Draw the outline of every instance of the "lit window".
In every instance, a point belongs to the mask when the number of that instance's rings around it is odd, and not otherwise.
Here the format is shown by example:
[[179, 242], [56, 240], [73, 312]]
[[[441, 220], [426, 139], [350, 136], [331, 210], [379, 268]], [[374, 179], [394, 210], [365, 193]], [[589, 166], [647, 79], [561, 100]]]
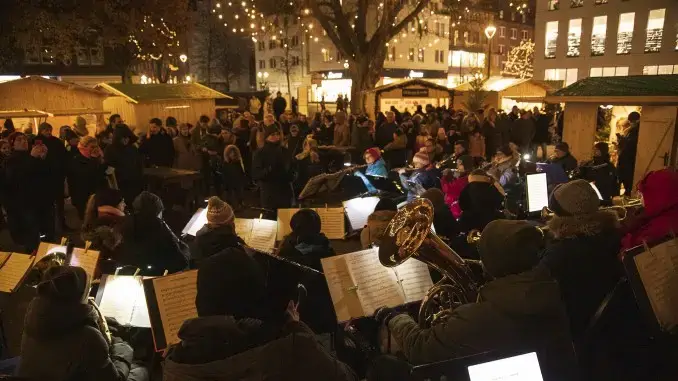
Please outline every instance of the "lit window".
[[603, 70], [603, 77], [611, 77], [615, 76], [615, 67], [604, 67]]
[[571, 69], [549, 69], [545, 70], [544, 80], [554, 80], [565, 81], [565, 87], [577, 81], [578, 69], [575, 68]]
[[329, 50], [328, 50], [324, 48], [321, 51], [323, 58], [323, 62], [330, 62], [331, 58], [330, 55]]
[[269, 61], [269, 67], [271, 68], [275, 68], [277, 67], [277, 63], [275, 58], [270, 58]]
[[632, 12], [628, 13], [624, 13], [620, 15], [619, 22], [617, 37], [617, 54], [628, 54], [631, 52], [633, 35], [635, 13]]
[[566, 74], [565, 82], [565, 86], [568, 86], [573, 83], [577, 81], [578, 73], [578, 69], [574, 68], [572, 69], [567, 69]]
[[673, 74], [673, 65], [659, 65], [658, 68], [658, 74], [661, 75], [669, 75]]
[[658, 66], [654, 65], [652, 66], [644, 66], [643, 71], [643, 75], [657, 75], [658, 71]]
[[504, 12], [505, 11], [501, 10], [499, 12], [499, 18], [502, 19], [504, 18]]
[[524, 40], [528, 40], [529, 36], [529, 34], [527, 30], [523, 30], [522, 33], [522, 39]]
[[568, 44], [567, 57], [577, 57], [580, 55], [581, 29], [582, 19], [573, 19], [569, 21], [568, 40]]
[[572, 0], [570, 1], [571, 5], [571, 9], [572, 8], [582, 7], [584, 5], [584, 1], [582, 0]]
[[505, 34], [506, 28], [504, 26], [500, 26], [499, 29], [499, 37], [500, 37], [504, 38], [506, 33]]
[[418, 62], [424, 62], [425, 50], [426, 49], [420, 48], [418, 51]]
[[518, 35], [518, 30], [515, 28], [511, 28], [511, 39], [517, 39]]
[[505, 52], [505, 47], [504, 45], [500, 45], [499, 44], [498, 49], [499, 54], [504, 54]]
[[409, 48], [408, 60], [411, 62], [414, 62], [414, 57], [415, 53], [414, 52], [414, 48]]
[[629, 68], [627, 67], [616, 67], [615, 77], [616, 76], [628, 76], [628, 72]]
[[598, 5], [603, 4], [607, 4], [608, 2], [608, 0], [595, 0], [595, 4]]
[[396, 61], [396, 50], [395, 46], [390, 46], [389, 49], [388, 54], [391, 61]]
[[558, 31], [558, 21], [551, 21], [546, 23], [546, 32], [545, 55], [546, 58], [555, 58], [556, 54], [557, 43]]
[[593, 18], [593, 26], [591, 38], [591, 56], [600, 56], [605, 54], [606, 28], [607, 20], [607, 16], [598, 16]]
[[598, 67], [599, 68], [591, 68], [590, 71], [590, 77], [601, 77], [602, 75], [602, 68]]
[[559, 8], [559, 0], [548, 0], [548, 9], [549, 11], [558, 10]]
[[646, 53], [659, 52], [661, 48], [663, 34], [663, 30], [665, 14], [665, 9], [656, 9], [650, 11], [649, 14], [646, 34], [645, 51]]

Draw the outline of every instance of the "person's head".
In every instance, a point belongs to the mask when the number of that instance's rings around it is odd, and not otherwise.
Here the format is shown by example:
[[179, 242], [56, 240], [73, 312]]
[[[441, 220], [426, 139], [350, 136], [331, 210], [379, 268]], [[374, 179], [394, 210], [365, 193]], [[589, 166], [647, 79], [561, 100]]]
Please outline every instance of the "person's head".
[[3, 139], [4, 140], [0, 140], [0, 155], [5, 156], [5, 157], [10, 155], [11, 153], [11, 147], [8, 141]]
[[497, 116], [497, 112], [494, 108], [490, 108], [488, 112], [488, 113], [487, 117], [489, 121], [493, 122], [496, 120]]
[[447, 207], [444, 200], [445, 195], [440, 189], [436, 188], [430, 188], [423, 192], [420, 196], [422, 198], [427, 199], [432, 202], [434, 208], [438, 208], [442, 206]]
[[222, 140], [222, 141], [227, 143], [231, 142], [235, 140], [234, 135], [230, 129], [226, 128], [222, 128], [220, 132], [220, 137]]
[[224, 160], [228, 162], [233, 162], [240, 161], [241, 157], [240, 152], [237, 146], [233, 144], [229, 144], [224, 150]]
[[149, 130], [151, 134], [151, 135], [155, 135], [159, 133], [162, 127], [162, 121], [158, 118], [154, 118], [150, 120], [149, 125]]
[[364, 154], [364, 158], [367, 164], [372, 164], [381, 158], [381, 153], [378, 147], [373, 147], [368, 149], [367, 149]]
[[621, 118], [616, 122], [616, 126], [619, 131], [622, 132], [629, 128], [631, 125], [630, 121], [626, 118]]
[[496, 160], [501, 161], [507, 160], [509, 158], [513, 157], [513, 151], [509, 145], [502, 145], [502, 146], [498, 148], [495, 157]]
[[[483, 266], [487, 274], [494, 278], [499, 278], [528, 271], [535, 267], [539, 261], [539, 254], [544, 245], [543, 234], [533, 225], [526, 221], [516, 220], [496, 220], [491, 222], [484, 228], [478, 245], [478, 249]], [[512, 253], [508, 257], [506, 253]]]
[[447, 136], [445, 132], [444, 128], [439, 128], [437, 132], [437, 137], [438, 141], [443, 142], [443, 143], [447, 142]]
[[556, 144], [555, 148], [554, 153], [558, 158], [562, 158], [568, 155], [569, 153], [569, 145], [565, 142], [561, 142], [557, 144]]
[[557, 238], [567, 238], [579, 236], [591, 236], [601, 233], [605, 230], [618, 228], [618, 217], [616, 213], [599, 209], [600, 201], [596, 192], [588, 181], [579, 179], [558, 185], [552, 190], [548, 203], [548, 208], [554, 212], [554, 216], [548, 224], [552, 234]]
[[404, 131], [400, 128], [398, 128], [394, 131], [393, 138], [395, 140], [396, 140], [400, 138], [405, 135]]
[[540, 114], [540, 111], [538, 106], [534, 106], [532, 111], [535, 116]]
[[640, 113], [636, 112], [638, 111], [634, 111], [630, 113], [629, 112], [628, 119], [631, 124], [636, 123], [640, 121]]
[[310, 239], [319, 235], [321, 231], [321, 219], [317, 212], [311, 209], [301, 209], [293, 215], [290, 221], [290, 225], [293, 235], [294, 233], [301, 242]]
[[299, 122], [303, 123], [307, 122], [307, 118], [305, 114], [299, 114], [298, 117]]
[[277, 125], [276, 124], [272, 124], [264, 127], [264, 135], [265, 141], [271, 143], [275, 144], [279, 144], [280, 143], [281, 135], [280, 131]]
[[152, 217], [162, 218], [162, 214], [164, 207], [162, 200], [156, 195], [152, 193], [147, 191], [143, 191], [137, 196], [133, 202], [133, 208], [135, 215], [137, 215], [146, 218], [154, 218]]
[[8, 132], [9, 133], [13, 132], [15, 131], [15, 127], [12, 119], [10, 118], [6, 118], [3, 124], [3, 130]]
[[531, 117], [531, 113], [530, 112], [525, 110], [521, 110], [520, 113], [520, 118], [523, 119], [529, 119]]
[[69, 305], [86, 304], [91, 280], [83, 268], [72, 266], [57, 266], [47, 269], [43, 279], [37, 286], [37, 295], [42, 298], [48, 300], [53, 303], [63, 305]]
[[394, 113], [390, 111], [386, 113], [386, 119], [388, 123], [394, 123], [395, 121], [395, 113]]
[[299, 134], [299, 127], [295, 124], [291, 126], [290, 127], [290, 135], [293, 137], [297, 137]]
[[128, 145], [132, 141], [133, 133], [126, 124], [119, 124], [115, 126], [113, 134], [113, 144]]
[[284, 113], [279, 116], [279, 121], [280, 123], [284, 123], [288, 121], [288, 119], [289, 119], [287, 114], [285, 113]]
[[198, 269], [197, 284], [197, 292], [195, 301], [198, 317], [217, 316], [232, 316], [238, 319], [245, 318], [256, 318], [266, 295], [265, 277], [258, 263], [250, 256], [239, 248], [229, 248], [203, 260]]
[[343, 111], [339, 111], [335, 113], [334, 119], [337, 124], [344, 124], [346, 121], [346, 115]]
[[80, 136], [75, 133], [74, 131], [69, 128], [69, 129], [65, 130], [63, 134], [63, 140], [67, 142], [69, 146], [74, 147], [78, 145], [80, 140]]
[[282, 95], [282, 94], [279, 90], [276, 94], [277, 97], [281, 97]]
[[201, 116], [200, 116], [198, 124], [200, 128], [207, 128], [210, 121], [210, 119], [208, 116], [204, 115], [203, 115]]
[[8, 136], [8, 140], [11, 147], [13, 151], [27, 151], [29, 146], [27, 138], [25, 134], [17, 131], [16, 131]]
[[416, 169], [419, 169], [427, 167], [430, 163], [430, 159], [428, 154], [427, 153], [423, 151], [419, 151], [414, 155], [413, 160], [413, 164]]
[[248, 121], [252, 116], [252, 115], [249, 111], [245, 111], [243, 114], [243, 118], [247, 119]]
[[394, 199], [388, 198], [380, 198], [380, 199], [376, 205], [374, 210], [375, 212], [380, 211], [396, 211], [398, 210], [396, 202], [392, 200]]
[[214, 226], [229, 225], [233, 225], [235, 217], [232, 207], [227, 203], [216, 196], [211, 196], [208, 201], [206, 216], [208, 224]]
[[190, 128], [188, 124], [184, 123], [182, 123], [179, 127], [179, 135], [185, 137], [189, 137], [190, 135]]
[[678, 189], [678, 172], [670, 169], [663, 169], [656, 171], [651, 171], [639, 182], [637, 186], [646, 215], [656, 216], [678, 205], [678, 199], [675, 195], [675, 190]]
[[50, 137], [52, 136], [53, 128], [50, 123], [42, 122], [38, 127], [38, 135], [44, 137]]
[[118, 114], [112, 114], [109, 118], [109, 125], [113, 127], [119, 124], [123, 123], [123, 121], [120, 115]]
[[517, 105], [514, 105], [512, 108], [512, 113], [518, 115], [520, 111]]
[[207, 133], [211, 135], [218, 136], [220, 135], [222, 130], [222, 126], [218, 119], [213, 119], [210, 123], [207, 129]]
[[457, 157], [463, 155], [467, 153], [467, 145], [466, 141], [460, 140], [459, 140], [455, 142], [454, 147], [454, 153]]
[[609, 146], [607, 143], [603, 142], [599, 142], [594, 145], [594, 157], [602, 158], [606, 158], [609, 159]]
[[166, 118], [165, 125], [167, 128], [172, 127], [176, 128], [178, 124], [177, 120], [175, 117], [169, 116]]
[[264, 117], [264, 125], [269, 126], [275, 123], [275, 119], [274, 115], [270, 114], [266, 114]]
[[96, 138], [88, 136], [81, 138], [78, 145], [79, 152], [85, 157], [88, 158], [96, 158], [101, 157], [101, 150], [99, 146]]
[[473, 157], [469, 155], [463, 155], [457, 159], [457, 170], [462, 173], [469, 173], [475, 169], [475, 163]]
[[481, 134], [479, 129], [476, 129], [472, 131], [472, 136], [475, 138], [479, 138]]

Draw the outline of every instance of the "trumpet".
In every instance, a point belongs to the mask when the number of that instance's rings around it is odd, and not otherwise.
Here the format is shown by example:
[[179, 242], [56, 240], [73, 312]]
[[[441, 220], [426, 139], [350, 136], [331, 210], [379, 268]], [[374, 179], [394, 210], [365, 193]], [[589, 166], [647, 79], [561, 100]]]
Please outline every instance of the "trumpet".
[[[642, 201], [639, 199], [633, 199], [623, 205], [619, 205], [607, 207], [602, 207], [598, 209], [601, 211], [607, 210], [616, 212], [620, 221], [624, 221], [628, 215], [628, 209], [633, 208], [637, 208], [642, 206]], [[556, 214], [546, 206], [541, 210], [541, 219], [549, 219], [551, 218]]]

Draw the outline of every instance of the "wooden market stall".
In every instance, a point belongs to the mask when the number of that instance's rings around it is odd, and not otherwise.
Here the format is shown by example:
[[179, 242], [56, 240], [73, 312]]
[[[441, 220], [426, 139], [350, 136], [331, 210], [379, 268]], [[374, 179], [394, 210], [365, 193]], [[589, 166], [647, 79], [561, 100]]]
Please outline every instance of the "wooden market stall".
[[678, 115], [678, 75], [655, 75], [651, 76], [605, 77], [589, 77], [555, 92], [545, 99], [551, 103], [565, 103], [563, 141], [569, 143], [573, 155], [580, 161], [591, 157], [595, 140], [599, 106], [627, 106], [619, 109], [633, 109], [640, 110], [641, 117], [634, 180], [634, 184], [642, 179], [648, 172], [668, 167], [676, 168], [678, 157], [676, 150], [678, 143], [678, 134], [676, 134], [676, 119]]
[[35, 134], [38, 124], [47, 121], [52, 125], [56, 132], [61, 125], [74, 125], [76, 117], [81, 116], [87, 121], [87, 127], [92, 135], [96, 132], [96, 126], [105, 124], [104, 115], [108, 113], [104, 110], [103, 103], [108, 94], [104, 92], [76, 84], [44, 78], [39, 76], [30, 76], [10, 81], [0, 83], [0, 123], [4, 123], [5, 119], [12, 118], [16, 129], [22, 131], [30, 127]]
[[112, 113], [120, 114], [123, 119], [129, 126], [138, 131], [145, 131], [151, 119], [157, 117], [164, 121], [167, 116], [174, 116], [180, 123], [187, 122], [195, 125], [202, 114], [211, 118], [215, 117], [215, 99], [231, 99], [229, 96], [197, 83], [185, 84], [143, 84], [101, 83], [96, 88], [107, 92], [112, 95], [104, 102], [104, 109]]
[[453, 90], [422, 79], [413, 79], [407, 81], [395, 83], [378, 87], [367, 92], [365, 99], [365, 108], [368, 114], [371, 118], [375, 118], [377, 113], [380, 111], [384, 112], [389, 110], [391, 106], [395, 106], [398, 110], [402, 112], [406, 109], [412, 113], [416, 110], [416, 106], [420, 105], [425, 108], [428, 103], [436, 107], [444, 105], [449, 105], [454, 97], [454, 92]]
[[[562, 81], [540, 81], [528, 78], [524, 79], [505, 77], [492, 77], [485, 82], [483, 88], [488, 93], [485, 102], [486, 108], [491, 108], [509, 110], [515, 105], [522, 109], [531, 109], [536, 106], [541, 108], [545, 98], [548, 94], [562, 87]], [[464, 109], [464, 105], [468, 100], [472, 88], [469, 83], [464, 83], [454, 89], [461, 94], [455, 98], [454, 105], [454, 109]]]

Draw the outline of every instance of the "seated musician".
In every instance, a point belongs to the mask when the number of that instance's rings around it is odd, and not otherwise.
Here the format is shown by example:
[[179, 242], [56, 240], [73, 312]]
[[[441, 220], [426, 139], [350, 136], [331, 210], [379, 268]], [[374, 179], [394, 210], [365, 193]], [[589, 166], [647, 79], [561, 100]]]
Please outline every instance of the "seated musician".
[[303, 144], [303, 151], [295, 156], [294, 164], [296, 167], [297, 176], [294, 182], [295, 194], [299, 194], [303, 189], [308, 181], [313, 177], [323, 173], [323, 167], [318, 149], [318, 142], [309, 135], [305, 140]]
[[560, 143], [556, 144], [553, 156], [549, 159], [549, 163], [553, 164], [557, 164], [563, 167], [563, 170], [567, 173], [574, 171], [577, 167], [578, 163], [576, 157], [572, 156], [569, 149], [569, 145], [565, 142]]
[[100, 251], [103, 258], [108, 259], [116, 257], [122, 241], [122, 233], [125, 220], [125, 211], [126, 205], [119, 190], [106, 188], [102, 188], [93, 195], [89, 199], [85, 213], [84, 221], [81, 230], [81, 238], [85, 241], [91, 242], [91, 248]]
[[491, 176], [498, 181], [501, 186], [505, 188], [516, 184], [518, 180], [513, 153], [511, 149], [508, 145], [502, 146], [504, 147], [499, 148], [493, 160], [493, 166], [486, 172]]
[[407, 192], [407, 200], [412, 200], [428, 189], [439, 186], [438, 170], [432, 165], [428, 154], [422, 150], [422, 151], [415, 153], [413, 160], [414, 170], [410, 175], [406, 174], [406, 169], [402, 168], [398, 170], [402, 186]]
[[462, 212], [459, 222], [462, 231], [466, 231], [477, 230], [482, 231], [488, 223], [494, 220], [504, 218], [503, 210], [504, 198], [505, 195], [500, 185], [490, 176], [480, 169], [476, 169], [471, 172], [468, 177], [468, 184], [462, 191], [459, 197], [459, 206]]
[[429, 159], [432, 163], [441, 160], [443, 157], [443, 148], [439, 143], [438, 145], [434, 137], [429, 136], [426, 140], [423, 148], [419, 151], [424, 151], [429, 155]]
[[449, 208], [445, 202], [445, 195], [439, 188], [430, 188], [420, 195], [421, 198], [425, 198], [431, 201], [434, 207], [434, 215], [433, 226], [436, 232], [439, 236], [447, 238], [451, 240], [459, 234], [459, 227]]
[[291, 233], [285, 237], [280, 247], [279, 255], [295, 262], [312, 268], [322, 272], [321, 259], [332, 256], [335, 254], [328, 238], [321, 231], [321, 219], [317, 212], [311, 209], [302, 209], [293, 215], [290, 221]]
[[231, 248], [222, 253], [209, 257], [202, 263], [198, 272], [196, 305], [198, 317], [184, 322], [178, 333], [181, 342], [168, 354], [163, 369], [163, 381], [204, 380], [253, 380], [257, 379], [310, 381], [323, 380], [358, 380], [351, 369], [328, 352], [315, 340], [313, 332], [301, 321], [295, 303], [290, 300], [286, 314], [286, 322], [281, 327], [271, 318], [263, 318], [261, 310], [266, 301], [267, 295], [264, 276], [256, 261], [240, 250]]
[[381, 198], [375, 207], [374, 212], [368, 216], [367, 224], [363, 229], [360, 236], [362, 248], [365, 249], [369, 248], [372, 244], [379, 246], [385, 230], [388, 225], [397, 212], [397, 204], [391, 199], [385, 198]]
[[599, 142], [594, 145], [594, 155], [592, 160], [583, 164], [580, 168], [582, 178], [595, 184], [601, 195], [604, 204], [608, 205], [612, 205], [612, 198], [619, 195], [620, 191], [615, 166], [611, 163], [608, 144], [604, 142]]
[[90, 287], [90, 279], [81, 267], [60, 266], [49, 269], [43, 280], [37, 287], [37, 296], [30, 302], [25, 319], [21, 350], [21, 359], [17, 372], [18, 376], [33, 380], [45, 380], [64, 381], [71, 380], [94, 381], [119, 381], [132, 380], [137, 381], [148, 380], [148, 373], [146, 369], [133, 363], [133, 349], [126, 343], [116, 336], [109, 343], [100, 324], [99, 316], [92, 306], [87, 303], [87, 297]]
[[214, 195], [208, 201], [206, 217], [208, 222], [197, 233], [191, 249], [190, 267], [194, 269], [199, 267], [201, 261], [228, 248], [238, 248], [244, 245], [244, 241], [236, 234], [234, 221], [235, 217], [232, 207], [227, 203]]
[[644, 208], [644, 213], [641, 219], [630, 227], [622, 239], [622, 249], [625, 250], [643, 244], [643, 241], [650, 242], [658, 240], [672, 233], [678, 233], [678, 198], [675, 193], [678, 188], [678, 173], [669, 169], [665, 169], [648, 173], [642, 181], [638, 184], [638, 188]]
[[549, 230], [553, 237], [543, 254], [542, 265], [546, 266], [560, 285], [562, 296], [567, 308], [573, 336], [576, 340], [584, 332], [590, 320], [607, 294], [614, 288], [623, 271], [617, 259], [620, 247], [620, 234], [617, 214], [611, 211], [599, 210], [600, 202], [596, 192], [587, 181], [580, 179], [556, 186], [550, 197], [549, 208], [556, 214], [548, 223]]
[[375, 147], [367, 149], [364, 153], [364, 158], [367, 164], [367, 168], [365, 174], [369, 176], [382, 177], [388, 177], [388, 172], [386, 168], [384, 160], [381, 156], [379, 148]]
[[463, 190], [468, 184], [468, 176], [474, 169], [474, 159], [469, 155], [463, 155], [457, 159], [456, 171], [454, 171], [447, 169], [443, 171], [443, 175], [441, 181], [442, 190], [445, 194], [445, 203], [447, 204], [455, 219], [460, 219], [462, 211], [459, 205], [459, 199]]
[[422, 329], [409, 315], [396, 313], [391, 309], [382, 307], [375, 312], [377, 319], [385, 322], [393, 338], [408, 361], [413, 364], [421, 364], [447, 360], [489, 351], [526, 353], [534, 351], [538, 354], [545, 380], [573, 380], [567, 376], [574, 365], [572, 347], [564, 305], [561, 301], [558, 285], [546, 270], [535, 266], [539, 263], [538, 253], [542, 249], [543, 237], [540, 231], [528, 222], [520, 221], [499, 220], [489, 224], [482, 233], [478, 248], [485, 272], [492, 279], [479, 290], [478, 301], [455, 308], [445, 320], [427, 329]]

